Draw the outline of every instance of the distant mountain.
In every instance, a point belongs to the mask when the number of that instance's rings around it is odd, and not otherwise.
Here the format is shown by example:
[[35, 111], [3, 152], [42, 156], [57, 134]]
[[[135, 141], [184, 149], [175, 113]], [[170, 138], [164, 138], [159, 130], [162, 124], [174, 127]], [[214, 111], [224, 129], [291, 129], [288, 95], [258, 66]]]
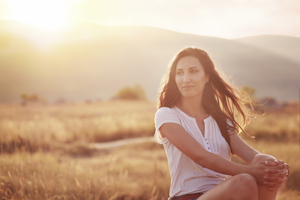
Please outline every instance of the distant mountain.
[[245, 44], [263, 49], [280, 55], [290, 59], [300, 64], [300, 38], [296, 37], [277, 35], [261, 35], [257, 36], [247, 37], [234, 39], [234, 41], [237, 41], [242, 43]]
[[122, 87], [136, 84], [140, 84], [145, 90], [149, 99], [156, 99], [159, 83], [170, 61], [176, 52], [185, 46], [196, 46], [207, 50], [215, 62], [216, 66], [238, 85], [246, 85], [256, 89], [257, 97], [274, 97], [280, 100], [298, 99], [299, 83], [299, 70], [300, 64], [294, 60], [282, 55], [258, 47], [254, 45], [245, 44], [240, 41], [181, 33], [158, 28], [141, 26], [121, 26], [117, 27], [105, 26], [87, 23], [78, 25], [71, 31], [61, 34], [49, 34], [16, 23], [0, 21], [0, 101], [15, 101], [20, 99], [20, 94], [25, 93], [31, 94], [35, 93], [46, 98], [50, 101], [61, 99], [69, 100], [104, 99], [110, 98]]

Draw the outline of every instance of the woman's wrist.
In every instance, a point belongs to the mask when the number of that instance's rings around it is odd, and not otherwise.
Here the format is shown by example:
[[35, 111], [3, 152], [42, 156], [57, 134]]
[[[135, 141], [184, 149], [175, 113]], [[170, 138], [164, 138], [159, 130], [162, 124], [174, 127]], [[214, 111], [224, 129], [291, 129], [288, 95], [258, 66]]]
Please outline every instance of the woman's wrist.
[[252, 165], [244, 165], [244, 168], [242, 173], [246, 173], [252, 175], [253, 175], [254, 169]]
[[251, 165], [247, 165], [237, 164], [239, 165], [237, 169], [235, 171], [234, 169], [234, 174], [232, 175], [236, 175], [240, 174], [245, 173], [252, 175], [253, 173], [253, 169]]

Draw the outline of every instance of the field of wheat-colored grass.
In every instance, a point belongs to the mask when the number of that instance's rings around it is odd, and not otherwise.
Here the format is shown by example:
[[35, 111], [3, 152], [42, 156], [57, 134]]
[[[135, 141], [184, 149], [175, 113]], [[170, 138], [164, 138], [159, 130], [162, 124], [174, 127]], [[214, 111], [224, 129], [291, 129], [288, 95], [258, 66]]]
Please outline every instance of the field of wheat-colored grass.
[[[89, 147], [88, 143], [97, 142], [102, 142], [135, 137], [154, 136], [154, 124], [155, 102], [137, 101], [112, 101], [87, 104], [81, 103], [50, 105], [31, 105], [23, 106], [16, 104], [0, 105], [0, 196], [4, 199], [26, 199], [30, 200], [51, 199], [84, 200], [88, 199], [121, 200], [158, 200], [167, 199], [170, 182], [167, 159], [162, 146], [151, 141], [138, 144], [130, 144], [118, 148], [97, 150]], [[291, 173], [286, 184], [278, 196], [276, 200], [295, 200], [300, 198], [299, 184], [300, 186], [299, 119], [298, 113], [271, 112], [253, 119], [247, 130], [250, 134], [256, 136], [256, 140], [245, 139], [249, 144], [261, 152], [273, 155], [289, 164], [291, 168]], [[242, 162], [237, 158], [233, 156], [233, 161]]]
[[154, 122], [153, 118], [155, 111], [155, 103], [143, 101], [138, 102], [124, 101], [111, 101], [92, 104], [79, 103], [69, 104], [47, 105], [33, 105], [23, 106], [18, 104], [6, 105], [0, 105], [0, 150], [6, 152], [12, 152], [18, 149], [26, 149], [32, 152], [36, 151], [40, 149], [47, 150], [51, 150], [59, 145], [79, 143], [103, 142], [127, 138], [149, 136], [153, 135], [154, 129]]

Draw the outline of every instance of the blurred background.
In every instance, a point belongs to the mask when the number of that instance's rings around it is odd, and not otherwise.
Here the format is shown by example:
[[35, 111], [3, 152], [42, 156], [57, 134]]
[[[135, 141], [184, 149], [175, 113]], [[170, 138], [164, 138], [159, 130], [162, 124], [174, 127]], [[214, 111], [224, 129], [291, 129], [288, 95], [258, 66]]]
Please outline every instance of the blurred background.
[[139, 85], [145, 90], [147, 97], [151, 100], [156, 100], [159, 83], [171, 59], [178, 50], [187, 46], [197, 46], [209, 52], [220, 71], [224, 72], [237, 86], [245, 85], [255, 89], [258, 98], [273, 97], [279, 100], [297, 100], [299, 95], [300, 35], [300, 4], [298, 0], [290, 0], [286, 1], [274, 0], [263, 1], [259, 0], [251, 1], [243, 0], [183, 1], [153, 0], [155, 1], [119, 0], [106, 1], [98, 0], [55, 0], [51, 1], [29, 0], [25, 1], [17, 0], [0, 0], [0, 72], [1, 76], [0, 87], [0, 102], [11, 102], [20, 101], [22, 94], [36, 95], [49, 102], [62, 101], [107, 100], [111, 98], [121, 87]]
[[[261, 152], [273, 155], [289, 164], [291, 169], [289, 178], [280, 191], [277, 200], [298, 200], [300, 196], [299, 110], [300, 66], [300, 0], [292, 0], [129, 0], [0, 0], [0, 198], [5, 199], [29, 199], [34, 200], [51, 199], [150, 200], [163, 200], [168, 198], [170, 179], [166, 155], [162, 147], [153, 141], [154, 127], [154, 118], [159, 84], [170, 62], [177, 51], [187, 46], [196, 46], [205, 50], [210, 54], [217, 68], [224, 78], [236, 86], [239, 91], [244, 92], [256, 103], [254, 117], [245, 130], [257, 139], [253, 140], [241, 135], [246, 142]], [[242, 160], [232, 155], [232, 161], [245, 164]], [[121, 143], [108, 143], [123, 139], [123, 145], [115, 145]], [[136, 142], [127, 142], [129, 138], [137, 138]]]

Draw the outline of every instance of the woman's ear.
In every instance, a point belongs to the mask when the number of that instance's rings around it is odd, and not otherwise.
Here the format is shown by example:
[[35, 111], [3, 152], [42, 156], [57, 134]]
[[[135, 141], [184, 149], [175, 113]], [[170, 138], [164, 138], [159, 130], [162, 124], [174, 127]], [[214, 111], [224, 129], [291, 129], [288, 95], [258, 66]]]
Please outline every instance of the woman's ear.
[[205, 83], [208, 83], [209, 81], [209, 75], [207, 73], [205, 76]]

